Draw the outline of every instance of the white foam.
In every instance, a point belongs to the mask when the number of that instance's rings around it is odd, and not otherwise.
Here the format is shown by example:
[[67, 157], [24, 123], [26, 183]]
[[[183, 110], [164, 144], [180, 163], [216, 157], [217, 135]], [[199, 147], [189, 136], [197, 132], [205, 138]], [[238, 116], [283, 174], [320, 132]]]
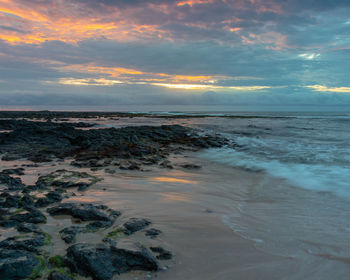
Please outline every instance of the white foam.
[[221, 148], [217, 149], [211, 149], [206, 151], [201, 154], [202, 157], [217, 162], [227, 164], [231, 166], [244, 168], [254, 171], [265, 171], [273, 176], [286, 179], [295, 186], [310, 190], [324, 192], [331, 192], [339, 196], [350, 198], [350, 170], [348, 167], [344, 166], [317, 164], [308, 164], [302, 163], [284, 162], [274, 159], [261, 158], [244, 152], [228, 148]]

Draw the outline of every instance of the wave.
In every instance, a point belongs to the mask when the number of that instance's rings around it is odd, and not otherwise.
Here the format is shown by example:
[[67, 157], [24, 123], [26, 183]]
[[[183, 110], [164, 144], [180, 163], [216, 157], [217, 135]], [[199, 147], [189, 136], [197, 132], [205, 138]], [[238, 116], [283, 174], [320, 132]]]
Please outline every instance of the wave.
[[217, 149], [211, 149], [201, 153], [201, 157], [217, 162], [257, 172], [266, 172], [272, 176], [285, 179], [293, 185], [302, 188], [309, 190], [321, 192], [328, 192], [333, 193], [341, 197], [345, 197], [350, 199], [350, 169], [346, 166], [322, 164], [309, 164], [297, 162], [285, 162], [275, 159], [260, 158], [260, 157], [241, 151], [237, 151], [230, 148], [221, 148]]

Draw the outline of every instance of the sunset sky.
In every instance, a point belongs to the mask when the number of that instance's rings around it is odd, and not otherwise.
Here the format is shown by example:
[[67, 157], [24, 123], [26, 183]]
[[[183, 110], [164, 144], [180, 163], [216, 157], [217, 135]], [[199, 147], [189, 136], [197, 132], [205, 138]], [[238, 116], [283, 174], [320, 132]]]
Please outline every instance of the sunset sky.
[[350, 105], [350, 0], [180, 0], [176, 1], [162, 0], [0, 0], [0, 105], [40, 105], [45, 104], [68, 105], [163, 104], [306, 104]]

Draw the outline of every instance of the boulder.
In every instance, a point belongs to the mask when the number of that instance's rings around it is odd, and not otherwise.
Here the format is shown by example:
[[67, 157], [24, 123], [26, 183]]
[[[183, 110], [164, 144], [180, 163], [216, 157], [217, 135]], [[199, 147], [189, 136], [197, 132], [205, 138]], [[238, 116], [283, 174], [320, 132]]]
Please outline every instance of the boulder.
[[128, 235], [130, 235], [145, 228], [151, 224], [151, 221], [150, 221], [146, 219], [135, 218], [131, 218], [125, 223], [124, 223], [123, 227], [125, 228], [124, 233]]
[[31, 233], [29, 232], [38, 233], [42, 233], [41, 229], [36, 225], [31, 223], [22, 223], [18, 225], [17, 226], [16, 228], [18, 232]]
[[106, 221], [110, 221], [111, 219], [104, 213], [98, 210], [94, 205], [86, 203], [62, 203], [58, 205], [51, 208], [48, 208], [47, 211], [50, 215], [54, 216], [59, 215], [69, 215], [73, 217], [77, 218], [83, 221], [91, 221], [95, 220]]
[[118, 274], [128, 272], [134, 270], [157, 271], [159, 267], [155, 258], [144, 248], [140, 248], [140, 251], [136, 251], [118, 248], [114, 246], [108, 246], [104, 244], [92, 244], [78, 243], [68, 248], [67, 251], [66, 262], [71, 269], [83, 276], [90, 276], [95, 280], [108, 280], [112, 278], [114, 274]]
[[2, 249], [0, 252], [0, 279], [17, 280], [23, 279], [27, 279], [31, 274], [34, 268], [38, 265], [39, 261], [37, 257], [33, 254], [29, 252], [22, 250], [14, 250]]
[[26, 251], [38, 253], [40, 251], [38, 247], [44, 246], [45, 242], [45, 235], [43, 234], [35, 234], [35, 235], [27, 237], [11, 237], [4, 240], [0, 242], [0, 248], [2, 249], [15, 250], [24, 250]]
[[82, 232], [86, 229], [84, 227], [72, 226], [71, 227], [67, 227], [63, 229], [60, 231], [60, 235], [62, 239], [63, 240], [67, 243], [69, 244], [73, 242], [74, 241], [77, 234]]

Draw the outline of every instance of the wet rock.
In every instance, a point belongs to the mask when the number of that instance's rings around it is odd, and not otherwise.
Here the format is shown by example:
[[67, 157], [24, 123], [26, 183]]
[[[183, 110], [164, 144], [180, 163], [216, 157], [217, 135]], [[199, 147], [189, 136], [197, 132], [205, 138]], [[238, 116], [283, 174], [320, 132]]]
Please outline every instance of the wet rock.
[[16, 280], [19, 279], [27, 279], [31, 274], [34, 268], [38, 265], [39, 261], [37, 257], [33, 254], [29, 252], [21, 250], [12, 250], [2, 249], [0, 252], [0, 279]]
[[52, 203], [58, 202], [62, 200], [63, 199], [60, 191], [56, 190], [54, 191], [50, 191], [46, 196], [47, 199]]
[[64, 229], [60, 231], [60, 235], [62, 239], [63, 240], [68, 244], [72, 243], [75, 239], [76, 235], [79, 233], [84, 232], [85, 228], [84, 227], [72, 226], [70, 227], [64, 228]]
[[113, 246], [108, 246], [104, 244], [86, 244], [80, 243], [71, 246], [67, 250], [66, 262], [72, 270], [83, 276], [90, 276], [95, 280], [107, 280], [112, 278], [114, 274], [119, 274], [134, 270], [157, 271], [159, 267], [157, 262], [153, 256], [148, 251], [141, 247], [139, 252], [125, 249], [121, 249]]
[[18, 224], [16, 228], [17, 230], [17, 231], [21, 232], [30, 233], [28, 232], [38, 233], [38, 234], [43, 232], [41, 230], [37, 225], [30, 223], [20, 223], [22, 224]]
[[182, 167], [186, 169], [200, 169], [201, 167], [200, 165], [192, 164], [186, 163], [188, 164], [184, 164], [180, 165]]
[[35, 203], [35, 207], [36, 207], [40, 208], [45, 207], [51, 204], [52, 204], [51, 200], [46, 197], [41, 197], [40, 199], [39, 197]]
[[17, 221], [9, 220], [3, 220], [1, 221], [0, 222], [0, 226], [6, 228], [10, 228], [15, 226], [19, 223]]
[[47, 209], [48, 213], [53, 216], [58, 215], [70, 215], [83, 221], [91, 221], [95, 220], [104, 221], [110, 221], [111, 219], [104, 213], [98, 210], [94, 205], [85, 203], [62, 203], [58, 205]]
[[125, 234], [130, 235], [145, 228], [151, 224], [151, 221], [147, 220], [148, 219], [131, 218], [125, 223], [124, 223], [123, 227], [126, 229], [124, 230]]
[[26, 207], [25, 210], [27, 210], [27, 213], [19, 214], [12, 215], [9, 219], [9, 220], [14, 221], [18, 223], [20, 223], [24, 222], [37, 224], [42, 223], [46, 223], [46, 219], [45, 215], [41, 214], [43, 213], [37, 209], [33, 207]]
[[160, 233], [161, 235], [161, 231], [157, 229], [153, 228], [150, 229], [146, 230], [145, 231], [145, 235], [151, 238], [152, 239], [156, 238]]
[[29, 207], [34, 205], [34, 201], [32, 197], [28, 194], [24, 194], [22, 198], [20, 199], [19, 204], [22, 207]]
[[106, 167], [105, 172], [111, 174], [115, 174], [116, 172], [116, 170], [107, 168]]
[[165, 160], [163, 161], [158, 165], [164, 168], [173, 169], [173, 166], [172, 166], [170, 161], [169, 160]]
[[102, 228], [106, 228], [110, 227], [113, 223], [112, 221], [96, 221], [91, 223], [90, 223], [86, 226], [88, 230], [93, 231], [95, 231]]
[[22, 190], [25, 186], [22, 182], [20, 178], [16, 178], [12, 177], [6, 173], [0, 172], [0, 184], [3, 184], [7, 186], [9, 190]]
[[69, 276], [61, 273], [57, 271], [53, 271], [53, 273], [52, 271], [48, 277], [48, 280], [71, 280], [73, 279]]
[[128, 165], [124, 164], [120, 165], [119, 169], [120, 168], [122, 170], [139, 170], [141, 169], [139, 164], [138, 164], [134, 162], [133, 162]]
[[79, 183], [75, 185], [79, 186], [78, 187], [78, 191], [85, 191], [90, 185], [86, 183]]
[[108, 214], [109, 212], [109, 217], [113, 220], [117, 219], [122, 213], [120, 211], [111, 209], [107, 209]]
[[172, 259], [173, 256], [171, 252], [167, 250], [164, 249], [164, 248], [157, 246], [159, 247], [150, 247], [151, 251], [159, 254], [156, 257], [157, 259], [162, 260], [168, 260]]
[[4, 202], [0, 203], [0, 207], [7, 208], [13, 208], [11, 207], [17, 208], [19, 204], [19, 201], [21, 197], [18, 195], [14, 195], [12, 196], [8, 194], [8, 196], [6, 198]]
[[11, 175], [24, 175], [24, 169], [22, 168], [18, 168], [14, 169], [6, 169], [1, 172], [1, 173]]
[[17, 250], [23, 250], [36, 253], [39, 253], [39, 247], [43, 246], [45, 242], [45, 235], [41, 234], [35, 234], [35, 235], [27, 237], [27, 236], [10, 237], [0, 242], [0, 249]]

